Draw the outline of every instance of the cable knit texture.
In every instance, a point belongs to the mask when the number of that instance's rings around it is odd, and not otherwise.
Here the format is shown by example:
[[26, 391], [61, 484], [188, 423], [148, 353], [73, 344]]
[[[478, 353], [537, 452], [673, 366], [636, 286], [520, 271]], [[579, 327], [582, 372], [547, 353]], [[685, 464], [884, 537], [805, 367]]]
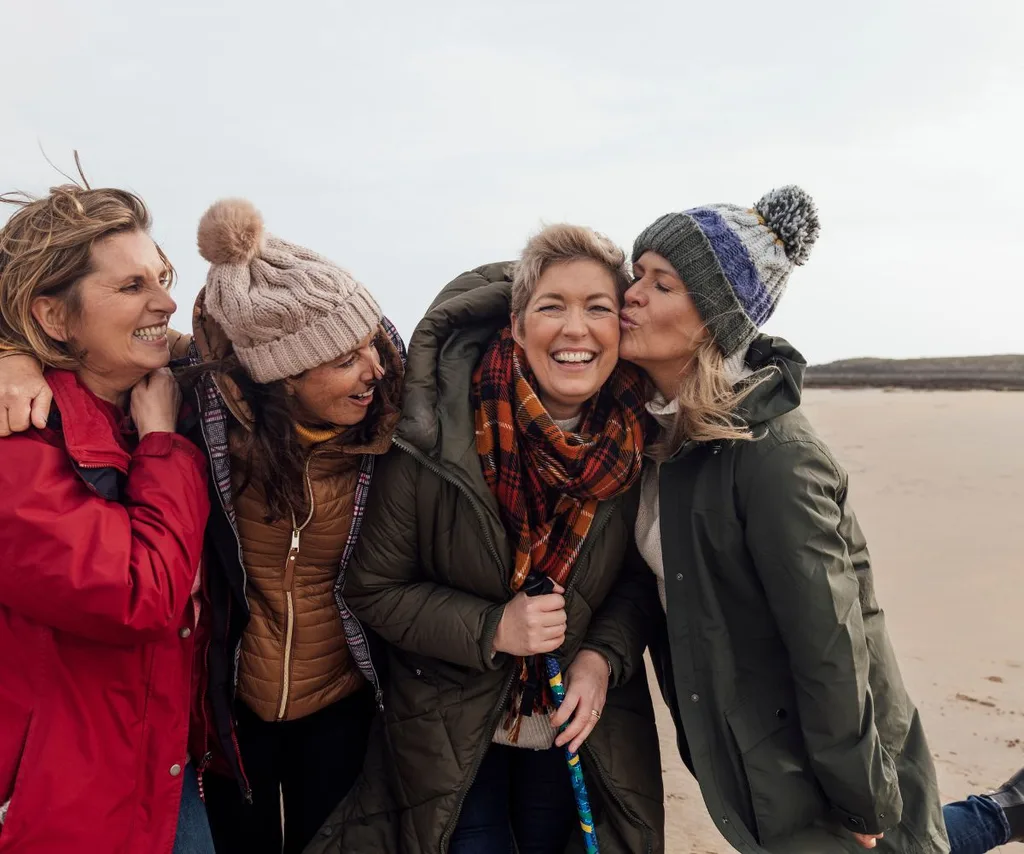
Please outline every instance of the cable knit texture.
[[223, 200], [212, 206], [202, 218], [197, 238], [201, 254], [211, 263], [205, 290], [205, 304], [210, 314], [226, 332], [238, 357], [253, 379], [264, 384], [292, 376], [334, 360], [351, 350], [377, 329], [382, 313], [371, 293], [346, 270], [314, 252], [266, 233], [259, 212], [245, 200]]
[[637, 237], [632, 253], [635, 262], [647, 251], [654, 251], [669, 261], [682, 279], [700, 315], [726, 356], [743, 352], [774, 311], [786, 287], [792, 268], [806, 262], [820, 232], [818, 213], [810, 194], [791, 184], [768, 192], [752, 207], [723, 204], [707, 205], [661, 216]]

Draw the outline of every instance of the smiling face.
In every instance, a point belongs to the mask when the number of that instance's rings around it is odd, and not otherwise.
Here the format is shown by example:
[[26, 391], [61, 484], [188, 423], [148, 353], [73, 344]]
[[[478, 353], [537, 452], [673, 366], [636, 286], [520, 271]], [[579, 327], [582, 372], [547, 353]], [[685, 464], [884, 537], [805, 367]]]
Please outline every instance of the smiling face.
[[625, 305], [620, 315], [621, 331], [620, 356], [646, 371], [661, 393], [670, 399], [674, 396], [679, 379], [688, 367], [695, 352], [708, 335], [707, 329], [685, 285], [671, 264], [659, 254], [648, 250], [634, 264], [634, 282], [624, 296]]
[[83, 382], [100, 397], [116, 402], [146, 374], [169, 363], [167, 324], [177, 306], [169, 293], [172, 275], [152, 239], [142, 230], [112, 234], [96, 242], [91, 250], [90, 271], [73, 286], [73, 296], [60, 298], [48, 296], [38, 297], [33, 304], [33, 314], [40, 325], [52, 339], [68, 343], [73, 349], [84, 354], [79, 375]]
[[376, 335], [369, 335], [357, 347], [334, 360], [304, 372], [301, 376], [288, 379], [286, 383], [298, 404], [300, 421], [310, 425], [327, 424], [339, 427], [355, 426], [364, 420], [376, 394], [376, 385], [384, 376], [384, 370], [374, 339]]
[[578, 416], [584, 404], [607, 382], [618, 360], [619, 334], [619, 300], [615, 281], [608, 269], [592, 259], [580, 259], [550, 265], [539, 278], [522, 314], [512, 316], [513, 335], [525, 352], [527, 361], [536, 379], [538, 396], [553, 419], [563, 420]]

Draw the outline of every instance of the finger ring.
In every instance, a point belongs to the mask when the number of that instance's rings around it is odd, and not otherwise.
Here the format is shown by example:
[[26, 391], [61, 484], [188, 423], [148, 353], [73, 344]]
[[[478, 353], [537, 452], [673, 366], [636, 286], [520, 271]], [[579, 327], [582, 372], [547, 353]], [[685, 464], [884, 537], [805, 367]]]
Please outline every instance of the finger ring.
[[592, 709], [590, 713], [594, 718], [599, 720], [601, 717], [601, 713], [594, 709]]

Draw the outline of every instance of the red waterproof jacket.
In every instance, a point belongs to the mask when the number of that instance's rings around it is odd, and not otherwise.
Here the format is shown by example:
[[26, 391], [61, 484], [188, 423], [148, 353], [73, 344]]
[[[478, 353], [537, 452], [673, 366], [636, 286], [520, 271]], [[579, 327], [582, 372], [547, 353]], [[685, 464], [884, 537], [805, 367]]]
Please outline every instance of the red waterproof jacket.
[[71, 373], [51, 370], [47, 375], [56, 410], [47, 427], [0, 441], [0, 818], [0, 854], [167, 854], [173, 847], [187, 747], [195, 610], [191, 601], [209, 508], [205, 458], [195, 446], [178, 434], [150, 433], [130, 453], [112, 407], [92, 395]]

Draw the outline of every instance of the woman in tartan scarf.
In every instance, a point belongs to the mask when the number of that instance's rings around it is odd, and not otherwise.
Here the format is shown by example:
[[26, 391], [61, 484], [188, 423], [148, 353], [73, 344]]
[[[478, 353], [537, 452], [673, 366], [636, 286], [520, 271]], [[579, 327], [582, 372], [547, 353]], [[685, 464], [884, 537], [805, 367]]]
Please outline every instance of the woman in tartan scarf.
[[[588, 228], [556, 224], [532, 237], [517, 264], [486, 266], [460, 276], [439, 296], [412, 337], [396, 448], [385, 458], [347, 581], [346, 600], [360, 619], [390, 643], [383, 730], [372, 739], [362, 781], [326, 824], [324, 844], [309, 851], [360, 851], [555, 854], [576, 850], [581, 840], [564, 747], [580, 749], [602, 853], [663, 851], [663, 814], [660, 760], [643, 659], [650, 614], [657, 608], [657, 591], [649, 573], [624, 567], [630, 526], [624, 507], [637, 496], [644, 449], [644, 386], [638, 370], [618, 362], [620, 300], [629, 283], [623, 251]], [[545, 654], [554, 654], [565, 675], [566, 699], [556, 715], [540, 664]], [[554, 592], [530, 597], [523, 588], [529, 574], [546, 576]]]

